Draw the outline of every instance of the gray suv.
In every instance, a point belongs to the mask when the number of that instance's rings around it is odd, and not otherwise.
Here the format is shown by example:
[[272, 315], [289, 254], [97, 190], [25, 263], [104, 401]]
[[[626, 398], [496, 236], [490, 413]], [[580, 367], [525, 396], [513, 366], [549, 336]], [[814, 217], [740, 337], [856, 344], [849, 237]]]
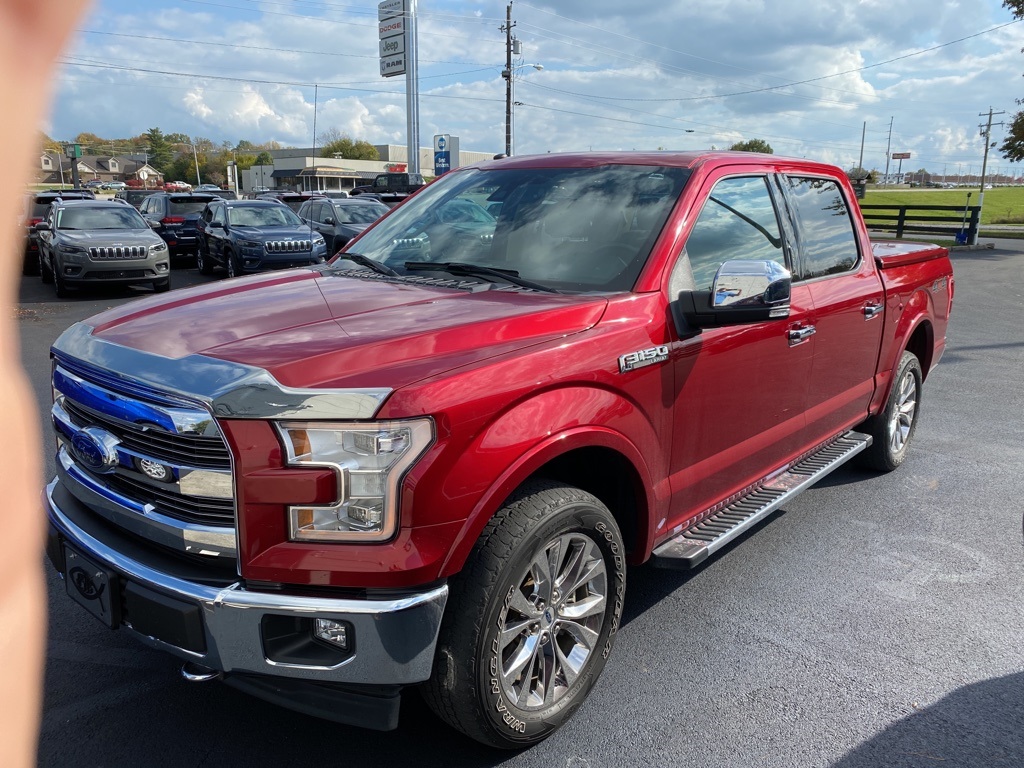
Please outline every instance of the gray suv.
[[109, 201], [75, 200], [56, 200], [50, 206], [43, 221], [35, 225], [39, 238], [40, 271], [43, 282], [53, 283], [58, 297], [67, 298], [72, 288], [92, 284], [127, 284], [150, 283], [157, 293], [170, 290], [170, 262], [167, 244], [134, 208]]

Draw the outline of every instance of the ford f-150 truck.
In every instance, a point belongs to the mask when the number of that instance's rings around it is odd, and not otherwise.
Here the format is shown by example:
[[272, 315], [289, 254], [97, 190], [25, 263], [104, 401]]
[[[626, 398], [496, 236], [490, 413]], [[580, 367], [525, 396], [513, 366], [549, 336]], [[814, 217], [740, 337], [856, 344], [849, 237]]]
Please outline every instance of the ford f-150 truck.
[[[217, 678], [304, 712], [380, 729], [396, 727], [401, 689], [416, 685], [442, 719], [484, 744], [524, 747], [549, 735], [579, 707], [610, 657], [626, 598], [627, 565], [693, 568], [852, 457], [885, 472], [903, 463], [919, 419], [923, 384], [943, 353], [954, 288], [948, 252], [932, 245], [870, 243], [850, 185], [839, 168], [807, 161], [744, 153], [593, 153], [504, 158], [451, 172], [367, 229], [329, 263], [177, 291], [108, 310], [65, 331], [52, 347], [57, 476], [45, 491], [50, 527], [48, 553], [73, 599], [110, 628], [127, 627], [147, 643], [184, 659], [183, 675], [197, 681]], [[471, 226], [449, 223], [444, 211], [471, 205], [488, 212]]]

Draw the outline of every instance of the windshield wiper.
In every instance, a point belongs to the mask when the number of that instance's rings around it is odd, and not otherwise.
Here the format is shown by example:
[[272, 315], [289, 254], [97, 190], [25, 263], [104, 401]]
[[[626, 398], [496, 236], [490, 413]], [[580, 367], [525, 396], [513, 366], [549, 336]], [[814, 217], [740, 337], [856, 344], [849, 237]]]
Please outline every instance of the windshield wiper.
[[384, 264], [375, 261], [359, 253], [344, 252], [337, 254], [337, 258], [349, 260], [354, 262], [359, 265], [366, 267], [377, 273], [393, 277], [401, 276], [393, 269]]
[[518, 286], [549, 293], [561, 293], [558, 290], [527, 279], [521, 278], [516, 270], [498, 268], [462, 262], [440, 262], [408, 261], [403, 266], [410, 271], [440, 271], [455, 275], [493, 277], [501, 279]]

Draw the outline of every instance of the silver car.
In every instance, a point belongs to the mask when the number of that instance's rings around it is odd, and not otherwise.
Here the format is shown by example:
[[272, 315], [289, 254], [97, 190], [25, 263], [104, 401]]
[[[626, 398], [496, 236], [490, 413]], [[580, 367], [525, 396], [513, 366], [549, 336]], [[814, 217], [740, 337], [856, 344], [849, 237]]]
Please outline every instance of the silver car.
[[43, 221], [35, 226], [39, 236], [40, 272], [43, 282], [53, 283], [58, 297], [67, 298], [73, 288], [91, 284], [130, 284], [149, 283], [157, 293], [170, 290], [170, 259], [167, 244], [135, 209], [127, 205], [106, 201], [58, 199], [52, 203]]

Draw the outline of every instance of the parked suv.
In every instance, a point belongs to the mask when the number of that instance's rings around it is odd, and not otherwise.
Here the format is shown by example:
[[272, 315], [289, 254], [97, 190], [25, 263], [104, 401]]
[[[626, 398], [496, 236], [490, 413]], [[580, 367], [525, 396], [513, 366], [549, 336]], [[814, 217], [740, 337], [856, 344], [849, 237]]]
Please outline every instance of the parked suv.
[[324, 261], [327, 253], [324, 237], [302, 223], [298, 216], [287, 207], [275, 201], [263, 200], [228, 201], [219, 199], [208, 204], [197, 224], [199, 239], [197, 265], [201, 274], [211, 274], [215, 266], [222, 266], [231, 277], [247, 272], [307, 265]]
[[140, 189], [128, 188], [117, 192], [114, 197], [118, 199], [124, 200], [137, 209], [141, 207], [142, 202], [149, 196], [154, 194], [159, 190], [151, 189]]
[[41, 276], [44, 283], [53, 283], [58, 297], [68, 297], [72, 287], [90, 283], [119, 284], [151, 283], [156, 293], [170, 290], [170, 265], [167, 245], [136, 210], [127, 205], [105, 201], [60, 199], [52, 203], [43, 222], [36, 225], [39, 238]]
[[34, 276], [39, 274], [39, 238], [34, 225], [42, 222], [51, 203], [59, 199], [95, 199], [95, 195], [89, 189], [77, 189], [75, 190], [49, 190], [29, 195], [26, 214], [26, 240], [23, 264], [23, 275]]
[[144, 199], [139, 210], [147, 220], [151, 222], [155, 230], [166, 242], [173, 258], [197, 253], [199, 240], [196, 225], [206, 205], [220, 198], [210, 193], [170, 192], [157, 192]]
[[374, 200], [321, 198], [308, 200], [302, 204], [298, 212], [299, 217], [324, 237], [328, 254], [333, 254], [342, 248], [352, 239], [390, 210], [386, 205]]
[[316, 192], [272, 192], [259, 195], [257, 199], [275, 200], [289, 207], [292, 211], [297, 212], [304, 202], [313, 199], [321, 199], [325, 197], [324, 193]]

